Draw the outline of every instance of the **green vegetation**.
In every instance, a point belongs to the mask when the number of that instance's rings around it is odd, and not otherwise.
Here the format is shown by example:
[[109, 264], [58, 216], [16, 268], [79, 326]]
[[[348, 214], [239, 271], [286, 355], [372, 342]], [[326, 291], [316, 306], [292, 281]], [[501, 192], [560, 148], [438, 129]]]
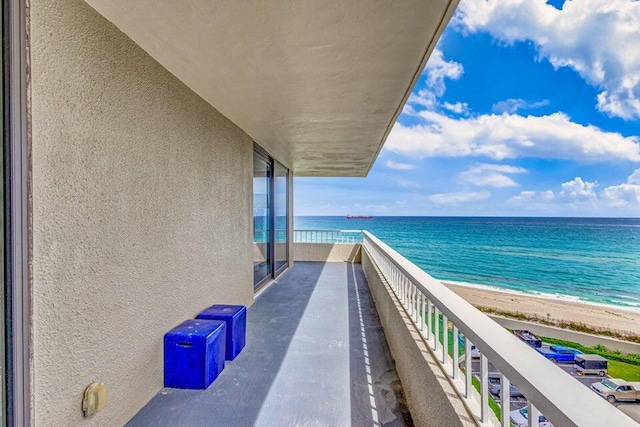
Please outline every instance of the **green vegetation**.
[[[489, 407], [494, 413], [498, 419], [499, 420], [501, 420], [501, 409], [497, 402], [493, 400], [490, 396], [488, 400]], [[472, 384], [475, 389], [480, 393], [481, 386], [480, 382], [479, 378], [478, 380], [475, 376], [472, 376]]]
[[547, 325], [559, 327], [565, 329], [597, 335], [606, 336], [631, 342], [640, 343], [640, 335], [630, 332], [624, 333], [603, 328], [592, 327], [580, 322], [566, 321], [562, 320], [548, 319], [535, 315], [526, 314], [518, 311], [508, 311], [495, 309], [490, 307], [480, 306], [475, 307], [484, 313], [493, 314], [518, 320], [529, 321]]
[[[454, 343], [453, 330], [447, 327], [448, 335], [447, 333], [448, 343], [447, 341], [448, 347], [448, 352], [449, 356], [453, 357], [453, 349]], [[443, 344], [443, 318], [442, 314], [439, 315], [438, 338], [439, 342]], [[432, 313], [431, 334], [435, 333], [434, 332], [434, 325], [435, 315], [436, 314]], [[459, 344], [458, 348], [458, 352], [459, 356], [464, 354], [464, 346]]]
[[623, 379], [627, 381], [640, 381], [640, 367], [626, 363], [613, 360], [609, 360], [608, 365], [608, 372], [610, 376]]

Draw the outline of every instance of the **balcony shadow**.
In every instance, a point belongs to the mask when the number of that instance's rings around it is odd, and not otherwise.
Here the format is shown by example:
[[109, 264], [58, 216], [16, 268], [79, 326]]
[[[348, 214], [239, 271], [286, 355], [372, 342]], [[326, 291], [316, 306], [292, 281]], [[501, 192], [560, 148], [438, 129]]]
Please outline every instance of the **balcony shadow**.
[[247, 319], [247, 346], [236, 359], [226, 363], [225, 370], [207, 390], [185, 390], [164, 388], [128, 422], [127, 426], [241, 426], [255, 425], [274, 382], [280, 371], [281, 366], [324, 267], [324, 263], [303, 263], [283, 273], [276, 281], [260, 295], [248, 310]]
[[413, 424], [402, 388], [379, 317], [364, 274], [361, 267], [347, 264], [347, 277], [349, 312], [350, 379], [351, 389], [351, 425], [404, 426], [412, 426]]

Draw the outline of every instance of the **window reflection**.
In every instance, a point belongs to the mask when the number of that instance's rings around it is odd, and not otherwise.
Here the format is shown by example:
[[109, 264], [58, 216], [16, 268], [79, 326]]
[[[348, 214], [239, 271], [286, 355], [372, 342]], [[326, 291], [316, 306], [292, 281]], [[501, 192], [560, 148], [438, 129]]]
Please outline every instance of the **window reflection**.
[[253, 232], [254, 246], [253, 250], [254, 262], [254, 286], [271, 275], [272, 271], [271, 252], [270, 248], [271, 236], [270, 194], [271, 168], [271, 161], [257, 152], [254, 153], [253, 176], [253, 220], [254, 228]]

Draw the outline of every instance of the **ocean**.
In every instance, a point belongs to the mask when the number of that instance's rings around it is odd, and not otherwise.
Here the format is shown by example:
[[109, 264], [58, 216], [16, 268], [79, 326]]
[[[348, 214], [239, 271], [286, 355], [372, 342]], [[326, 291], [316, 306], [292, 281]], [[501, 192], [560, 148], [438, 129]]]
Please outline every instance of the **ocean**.
[[293, 229], [368, 230], [432, 276], [440, 280], [464, 285], [522, 293], [543, 297], [606, 305], [640, 311], [640, 219], [600, 218], [507, 218], [469, 217], [376, 217], [371, 220], [348, 220], [344, 217], [295, 217]]

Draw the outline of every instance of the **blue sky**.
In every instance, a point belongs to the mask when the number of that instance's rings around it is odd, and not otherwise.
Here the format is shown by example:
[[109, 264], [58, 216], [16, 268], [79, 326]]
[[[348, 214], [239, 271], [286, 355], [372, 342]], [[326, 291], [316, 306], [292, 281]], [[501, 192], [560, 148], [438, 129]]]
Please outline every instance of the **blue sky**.
[[295, 215], [335, 215], [358, 214], [385, 215], [574, 216], [640, 216], [640, 2], [627, 0], [553, 0], [462, 0], [371, 171], [367, 178], [294, 178]]

